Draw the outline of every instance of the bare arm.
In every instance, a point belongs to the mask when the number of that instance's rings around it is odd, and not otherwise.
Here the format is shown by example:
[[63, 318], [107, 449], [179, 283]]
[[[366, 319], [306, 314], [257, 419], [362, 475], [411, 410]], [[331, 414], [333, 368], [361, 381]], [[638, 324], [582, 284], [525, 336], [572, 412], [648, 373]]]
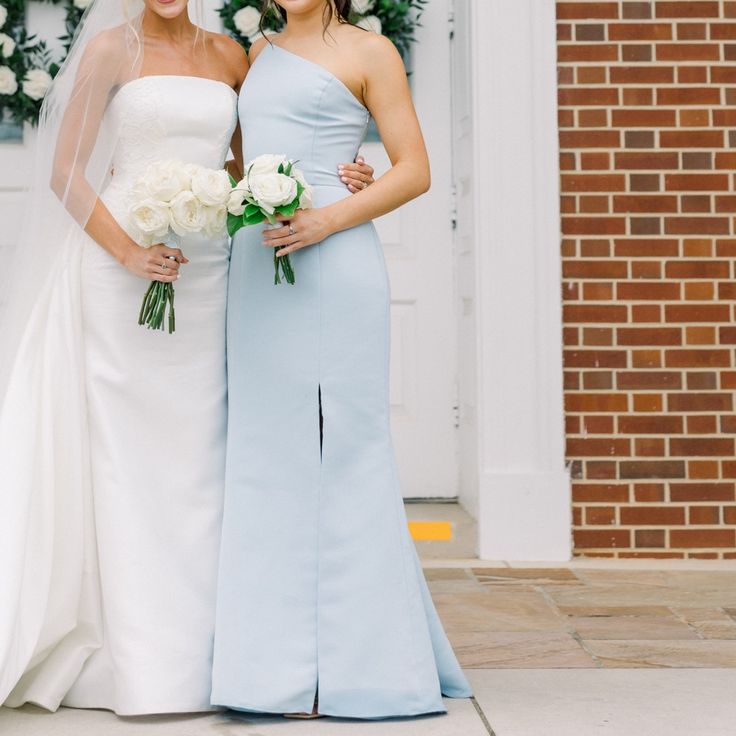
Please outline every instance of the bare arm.
[[[239, 94], [250, 67], [249, 59], [244, 50], [237, 42], [223, 35], [223, 47], [230, 69], [236, 81], [234, 88], [236, 93]], [[244, 168], [242, 138], [242, 130], [238, 119], [231, 141], [230, 148], [234, 158], [226, 162], [226, 168], [234, 179], [239, 180], [243, 177]]]
[[287, 227], [267, 231], [264, 235], [266, 244], [275, 247], [288, 246], [278, 252], [283, 255], [320, 241], [332, 234], [358, 225], [390, 212], [427, 191], [430, 184], [429, 162], [422, 134], [411, 97], [403, 61], [391, 42], [376, 35], [366, 47], [366, 53], [370, 54], [370, 64], [366, 64], [365, 85], [365, 101], [378, 126], [381, 137], [392, 164], [391, 168], [371, 186], [350, 197], [323, 208], [299, 211], [289, 220], [296, 235], [290, 235]]
[[[96, 143], [100, 127], [111, 93], [120, 82], [120, 70], [128, 68], [129, 58], [114, 30], [102, 34], [90, 43], [80, 64], [73, 90], [62, 120], [57, 140], [50, 186], [69, 212], [97, 243], [133, 273], [144, 278], [171, 281], [176, 280], [179, 264], [187, 262], [179, 250], [160, 246], [144, 250], [126, 233], [101, 200], [87, 177], [87, 168]], [[162, 271], [161, 265], [168, 255], [176, 259]]]

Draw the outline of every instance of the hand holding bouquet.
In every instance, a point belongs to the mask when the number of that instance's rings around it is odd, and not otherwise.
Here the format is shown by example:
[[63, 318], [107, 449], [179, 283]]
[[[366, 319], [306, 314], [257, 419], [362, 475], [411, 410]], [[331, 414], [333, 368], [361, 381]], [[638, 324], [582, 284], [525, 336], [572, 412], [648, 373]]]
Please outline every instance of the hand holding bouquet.
[[[312, 188], [307, 182], [302, 171], [295, 167], [295, 163], [283, 155], [263, 154], [246, 165], [245, 176], [239, 183], [231, 178], [232, 189], [227, 206], [227, 223], [228, 233], [232, 236], [241, 228], [247, 225], [255, 225], [267, 222], [274, 226], [278, 223], [277, 215], [289, 218], [299, 209], [308, 209], [312, 207]], [[280, 284], [282, 275], [289, 284], [295, 284], [294, 272], [288, 255], [281, 257], [277, 254], [280, 249], [274, 249], [275, 284]]]
[[[185, 164], [179, 161], [167, 161], [151, 164], [137, 181], [131, 194], [129, 218], [134, 237], [141, 246], [148, 247], [158, 243], [178, 247], [180, 236], [197, 233], [212, 237], [224, 235], [227, 218], [227, 204], [231, 191], [229, 175], [223, 170], [213, 170], [192, 164]], [[174, 289], [171, 283], [152, 281], [144, 296], [138, 323], [152, 329], [163, 329], [166, 320], [169, 334], [175, 332]]]

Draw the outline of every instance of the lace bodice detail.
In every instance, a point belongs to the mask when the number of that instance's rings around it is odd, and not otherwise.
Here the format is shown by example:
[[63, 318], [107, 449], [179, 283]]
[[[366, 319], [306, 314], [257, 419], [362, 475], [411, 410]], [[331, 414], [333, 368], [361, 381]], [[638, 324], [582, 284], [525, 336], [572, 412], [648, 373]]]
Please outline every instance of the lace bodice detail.
[[115, 214], [122, 214], [121, 207], [135, 180], [149, 164], [162, 160], [175, 159], [216, 169], [223, 167], [237, 120], [237, 94], [227, 84], [207, 78], [168, 75], [140, 77], [121, 86], [109, 104], [105, 117], [104, 128], [116, 136], [117, 142], [113, 156], [113, 175], [103, 197]]

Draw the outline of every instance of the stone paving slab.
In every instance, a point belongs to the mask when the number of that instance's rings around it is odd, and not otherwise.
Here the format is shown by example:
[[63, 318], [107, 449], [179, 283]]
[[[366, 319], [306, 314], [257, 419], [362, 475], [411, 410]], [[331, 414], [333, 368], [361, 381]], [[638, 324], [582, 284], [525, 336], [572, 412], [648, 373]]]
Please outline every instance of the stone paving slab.
[[478, 701], [496, 736], [731, 736], [736, 732], [736, 670], [536, 670], [476, 670], [469, 673]]
[[276, 717], [223, 713], [198, 715], [121, 718], [104, 711], [90, 711], [62, 708], [57, 713], [51, 714], [29, 705], [16, 711], [0, 707], [0, 734], [11, 736], [488, 736], [488, 732], [477, 710], [470, 700], [446, 700], [448, 715], [369, 722], [327, 718], [310, 721], [297, 721]]
[[570, 634], [563, 632], [527, 632], [495, 632], [491, 635], [481, 632], [459, 633], [450, 633], [449, 637], [457, 655], [465, 668], [586, 668], [599, 666], [598, 661]]
[[585, 647], [602, 666], [609, 668], [651, 667], [684, 668], [736, 668], [736, 641], [708, 640], [693, 641], [673, 640], [605, 641], [600, 640], [596, 641], [585, 641]]
[[736, 666], [736, 572], [729, 569], [624, 569], [527, 566], [522, 568], [477, 565], [467, 568], [427, 569], [429, 585], [444, 625], [463, 665], [470, 668], [584, 668], [679, 667], [702, 668]]

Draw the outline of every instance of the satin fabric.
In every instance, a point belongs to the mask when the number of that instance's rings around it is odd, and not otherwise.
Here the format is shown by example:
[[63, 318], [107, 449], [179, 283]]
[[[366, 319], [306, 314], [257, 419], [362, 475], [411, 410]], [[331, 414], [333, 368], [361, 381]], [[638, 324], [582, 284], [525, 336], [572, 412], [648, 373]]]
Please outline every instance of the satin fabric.
[[[389, 348], [389, 286], [381, 246], [372, 223], [336, 234], [291, 256], [297, 284], [274, 286], [272, 252], [261, 245], [261, 227], [242, 228], [233, 240], [229, 287], [228, 320], [229, 415], [226, 492], [217, 613], [212, 703], [239, 709], [270, 712], [311, 711], [317, 694], [322, 714], [362, 719], [444, 712], [442, 696], [469, 697], [470, 691], [435, 611], [407, 528], [390, 435], [388, 388]], [[262, 153], [280, 153], [298, 161], [313, 189], [317, 208], [350, 195], [337, 176], [337, 163], [354, 159], [365, 132], [369, 112], [336, 77], [321, 67], [276, 46], [266, 45], [249, 72], [239, 102], [246, 161]], [[323, 415], [324, 439], [320, 448], [320, 409]]]
[[[12, 597], [0, 607], [3, 658], [0, 700], [13, 707], [30, 701], [52, 710], [60, 705], [109, 709], [123, 715], [208, 710], [223, 488], [226, 419], [225, 314], [229, 246], [227, 238], [185, 237], [180, 245], [190, 260], [176, 286], [177, 332], [172, 336], [137, 326], [137, 315], [147, 283], [127, 271], [79, 229], [61, 246], [70, 249], [64, 267], [47, 285], [29, 327], [0, 419], [0, 462], [4, 483], [16, 486], [18, 495], [3, 494], [3, 513], [11, 514], [19, 540], [2, 540], [3, 549], [23, 551], [1, 560], [0, 575], [12, 583]], [[227, 85], [211, 80], [179, 76], [151, 76], [131, 81], [120, 88], [107, 109], [104, 121], [120, 131], [111, 183], [101, 196], [124, 228], [132, 184], [149, 163], [173, 158], [221, 169], [236, 120], [235, 94]]]

